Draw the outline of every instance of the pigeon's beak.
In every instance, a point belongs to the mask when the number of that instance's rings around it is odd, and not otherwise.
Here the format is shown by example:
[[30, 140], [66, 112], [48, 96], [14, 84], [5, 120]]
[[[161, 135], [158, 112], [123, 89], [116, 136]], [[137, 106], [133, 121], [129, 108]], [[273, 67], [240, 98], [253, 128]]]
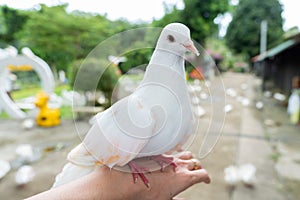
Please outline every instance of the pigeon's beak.
[[197, 55], [198, 57], [200, 54], [197, 49], [194, 45], [193, 41], [189, 40], [182, 45], [191, 52]]

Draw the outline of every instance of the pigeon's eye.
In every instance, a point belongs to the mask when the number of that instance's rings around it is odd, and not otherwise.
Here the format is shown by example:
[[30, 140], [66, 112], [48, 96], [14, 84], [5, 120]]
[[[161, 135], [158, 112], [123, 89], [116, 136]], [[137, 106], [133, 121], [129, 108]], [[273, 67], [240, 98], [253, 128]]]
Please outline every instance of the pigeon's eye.
[[175, 40], [174, 36], [170, 35], [168, 35], [167, 38], [170, 42], [175, 42]]

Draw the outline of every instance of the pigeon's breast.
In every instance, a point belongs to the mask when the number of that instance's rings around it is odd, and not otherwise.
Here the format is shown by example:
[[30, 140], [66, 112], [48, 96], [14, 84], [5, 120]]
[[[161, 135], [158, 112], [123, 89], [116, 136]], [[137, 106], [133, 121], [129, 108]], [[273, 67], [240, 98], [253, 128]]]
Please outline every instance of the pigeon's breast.
[[151, 115], [153, 119], [154, 123], [152, 132], [152, 136], [147, 143], [140, 153], [138, 157], [161, 154], [166, 152], [174, 148], [185, 136], [187, 130], [192, 129], [190, 121], [192, 120], [192, 114], [189, 101], [186, 90], [187, 89], [183, 90], [183, 86], [186, 83], [178, 83], [176, 88], [172, 85], [158, 82], [148, 82], [141, 85], [136, 92], [134, 93], [142, 98], [143, 102], [151, 111]]

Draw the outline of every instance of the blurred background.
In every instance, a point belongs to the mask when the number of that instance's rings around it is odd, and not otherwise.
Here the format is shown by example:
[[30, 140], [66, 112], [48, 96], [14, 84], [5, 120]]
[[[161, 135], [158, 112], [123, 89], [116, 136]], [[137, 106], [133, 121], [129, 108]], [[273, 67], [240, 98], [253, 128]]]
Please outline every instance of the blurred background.
[[[90, 126], [90, 120], [93, 115], [106, 109], [117, 100], [132, 93], [142, 79], [146, 65], [150, 59], [158, 32], [145, 31], [136, 28], [153, 27], [162, 27], [172, 22], [182, 22], [190, 28], [192, 38], [203, 50], [200, 62], [189, 54], [186, 58], [186, 75], [194, 111], [201, 125], [199, 132], [189, 148], [195, 155], [199, 155], [204, 132], [216, 136], [211, 132], [210, 126], [213, 115], [225, 115], [219, 140], [212, 152], [201, 161], [211, 175], [212, 181], [211, 185], [195, 185], [180, 195], [189, 199], [273, 199], [300, 199], [300, 133], [299, 129], [300, 91], [300, 18], [295, 1], [281, 0], [197, 0], [109, 1], [91, 1], [43, 0], [19, 1], [1, 0], [0, 6], [0, 199], [22, 199], [50, 188], [56, 175], [65, 163], [66, 154], [80, 141], [80, 135], [84, 135]], [[104, 43], [110, 41], [113, 46], [119, 45], [120, 49], [107, 48], [100, 58], [96, 59], [90, 56], [97, 45]], [[131, 29], [138, 29], [137, 34], [110, 40], [112, 36]], [[218, 102], [213, 99], [224, 98], [224, 110], [212, 110]], [[212, 93], [222, 87], [223, 93]], [[102, 74], [100, 81], [97, 74]]]

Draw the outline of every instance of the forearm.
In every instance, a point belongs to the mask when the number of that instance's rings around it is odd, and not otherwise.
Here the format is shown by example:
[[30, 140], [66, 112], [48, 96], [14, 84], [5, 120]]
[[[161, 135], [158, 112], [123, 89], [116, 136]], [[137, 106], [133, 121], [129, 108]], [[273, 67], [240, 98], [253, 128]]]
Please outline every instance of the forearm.
[[[93, 172], [79, 179], [66, 184], [61, 186], [44, 192], [36, 195], [25, 200], [66, 200], [70, 199], [74, 200], [78, 199], [79, 200], [86, 199], [105, 200], [109, 199], [114, 200], [129, 199], [133, 199], [128, 195], [133, 193], [132, 192], [135, 188], [130, 188], [131, 192], [127, 192], [131, 184], [115, 184], [116, 178], [115, 176], [120, 176], [119, 171], [117, 175], [116, 172], [112, 170], [112, 171], [107, 168], [105, 169], [100, 169]], [[127, 179], [128, 183], [131, 183], [131, 180], [128, 180], [129, 176], [123, 179]], [[128, 174], [124, 174], [125, 177]]]

